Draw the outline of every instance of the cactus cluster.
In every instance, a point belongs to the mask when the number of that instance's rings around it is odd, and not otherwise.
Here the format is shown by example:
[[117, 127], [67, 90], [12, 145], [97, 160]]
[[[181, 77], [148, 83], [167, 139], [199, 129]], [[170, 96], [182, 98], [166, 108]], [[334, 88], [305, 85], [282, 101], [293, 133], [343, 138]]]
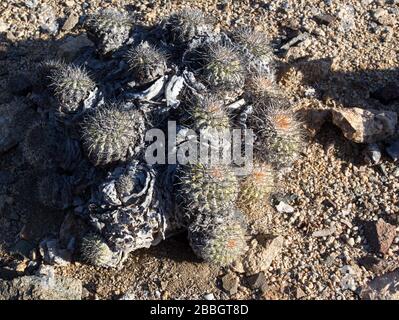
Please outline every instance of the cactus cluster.
[[[28, 129], [21, 147], [27, 162], [45, 172], [37, 188], [39, 200], [46, 207], [71, 210], [86, 220], [91, 231], [82, 239], [80, 250], [83, 261], [98, 266], [116, 266], [123, 262], [129, 253], [140, 248], [147, 248], [180, 231], [188, 231], [188, 239], [194, 253], [204, 260], [225, 267], [246, 253], [246, 212], [265, 201], [274, 188], [274, 169], [292, 164], [301, 147], [302, 139], [299, 121], [275, 80], [273, 56], [266, 37], [261, 33], [246, 28], [232, 33], [216, 32], [211, 22], [201, 11], [187, 9], [171, 15], [151, 28], [139, 26], [128, 14], [107, 10], [90, 16], [86, 22], [86, 30], [98, 49], [82, 48], [81, 54], [68, 64], [51, 60], [40, 65], [40, 85], [35, 93], [35, 101], [48, 101], [49, 108], [42, 110], [38, 104], [43, 121]], [[150, 142], [146, 140], [145, 131], [155, 126], [165, 132], [169, 119], [177, 122], [177, 137], [183, 137], [182, 132], [207, 133], [207, 138], [213, 142], [220, 138], [215, 132], [228, 132], [239, 127], [252, 129], [255, 137], [255, 157], [257, 161], [251, 174], [243, 178], [237, 176], [237, 165], [220, 161], [206, 161], [202, 159], [186, 164], [181, 163], [151, 164], [146, 157], [146, 148]], [[225, 151], [223, 145], [216, 144], [216, 150], [219, 155]]]

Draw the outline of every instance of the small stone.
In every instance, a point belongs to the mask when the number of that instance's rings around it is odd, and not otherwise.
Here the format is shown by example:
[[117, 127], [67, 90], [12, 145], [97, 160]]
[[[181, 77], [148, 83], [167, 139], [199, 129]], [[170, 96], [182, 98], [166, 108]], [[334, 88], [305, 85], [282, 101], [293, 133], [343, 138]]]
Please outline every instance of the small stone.
[[292, 213], [296, 210], [293, 207], [288, 204], [284, 203], [286, 202], [281, 201], [276, 207], [277, 211], [281, 213]]
[[329, 25], [334, 22], [336, 18], [334, 16], [327, 14], [322, 14], [315, 16], [315, 19], [317, 23], [324, 25]]
[[376, 277], [361, 288], [360, 295], [361, 299], [366, 300], [399, 300], [399, 285], [398, 287], [399, 279], [399, 269]]
[[324, 229], [316, 231], [312, 233], [312, 237], [326, 237], [334, 234], [336, 230], [335, 228], [330, 228], [328, 229]]
[[357, 143], [374, 143], [385, 139], [394, 134], [397, 121], [397, 113], [390, 111], [383, 111], [371, 109], [367, 110], [355, 107], [353, 108], [333, 110], [332, 117], [333, 123], [341, 129], [346, 138]]
[[6, 32], [7, 31], [9, 27], [4, 21], [0, 20], [0, 33]]
[[214, 293], [207, 293], [209, 294], [205, 294], [204, 297], [205, 300], [215, 300], [215, 298], [213, 294]]
[[71, 30], [78, 24], [79, 20], [79, 16], [75, 13], [71, 13], [68, 17], [64, 24], [62, 28], [62, 30], [66, 31], [70, 31]]
[[299, 287], [297, 287], [295, 291], [296, 293], [295, 292], [296, 299], [301, 299], [306, 296], [306, 293]]
[[350, 245], [352, 248], [355, 244], [355, 240], [353, 238], [349, 238], [347, 242], [349, 246]]
[[265, 272], [258, 272], [260, 273], [248, 277], [247, 280], [249, 286], [253, 289], [258, 289], [263, 293], [265, 293], [266, 292], [268, 287], [266, 277], [264, 273]]
[[370, 246], [372, 251], [379, 252], [386, 254], [394, 239], [396, 235], [396, 227], [386, 222], [381, 218], [376, 222], [368, 222], [365, 227], [365, 235]]
[[233, 295], [237, 293], [239, 282], [239, 278], [233, 273], [229, 273], [222, 277], [222, 286], [225, 291], [231, 295]]
[[396, 140], [396, 141], [392, 143], [387, 147], [386, 146], [386, 151], [391, 158], [395, 161], [399, 160], [399, 140]]
[[79, 35], [81, 36], [73, 37], [69, 37], [59, 48], [57, 54], [59, 57], [64, 59], [67, 61], [72, 61], [76, 56], [82, 48], [94, 45], [92, 41], [90, 41], [86, 35]]
[[38, 3], [39, 0], [25, 0], [24, 2], [26, 7], [28, 7], [30, 9], [35, 9], [37, 7]]
[[371, 165], [375, 165], [379, 163], [381, 159], [381, 151], [378, 144], [374, 143], [370, 144], [369, 143], [363, 151], [364, 159], [366, 163]]

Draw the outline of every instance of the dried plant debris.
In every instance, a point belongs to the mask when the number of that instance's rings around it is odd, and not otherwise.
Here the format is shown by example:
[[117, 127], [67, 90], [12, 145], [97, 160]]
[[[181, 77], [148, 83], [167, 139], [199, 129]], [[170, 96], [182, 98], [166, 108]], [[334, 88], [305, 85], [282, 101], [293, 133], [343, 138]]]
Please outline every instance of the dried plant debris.
[[[291, 165], [300, 149], [301, 141], [300, 124], [275, 82], [273, 55], [266, 38], [262, 33], [247, 29], [236, 30], [230, 38], [227, 32], [215, 32], [212, 21], [200, 11], [196, 9], [176, 12], [152, 28], [141, 27], [128, 13], [105, 10], [89, 16], [85, 24], [89, 37], [94, 41], [97, 51], [84, 47], [70, 64], [57, 61], [44, 61], [38, 67], [38, 84], [32, 102], [46, 101], [49, 106], [44, 109], [38, 105], [42, 120], [26, 130], [25, 138], [21, 144], [24, 157], [29, 164], [40, 169], [43, 175], [37, 185], [38, 199], [43, 206], [59, 210], [71, 210], [86, 222], [89, 228], [77, 246], [82, 261], [98, 266], [119, 267], [131, 251], [156, 245], [164, 239], [181, 231], [188, 230], [189, 243], [197, 256], [210, 263], [226, 266], [245, 254], [247, 247], [247, 228], [244, 215], [236, 208], [237, 204], [245, 211], [268, 198], [274, 187], [274, 167]], [[179, 144], [188, 140], [184, 133], [206, 131], [211, 142], [220, 138], [210, 133], [240, 128], [253, 128], [258, 161], [252, 173], [241, 181], [232, 164], [207, 162], [150, 164], [145, 156], [148, 143], [145, 138], [146, 130], [153, 129], [166, 133], [169, 120], [177, 122]]]

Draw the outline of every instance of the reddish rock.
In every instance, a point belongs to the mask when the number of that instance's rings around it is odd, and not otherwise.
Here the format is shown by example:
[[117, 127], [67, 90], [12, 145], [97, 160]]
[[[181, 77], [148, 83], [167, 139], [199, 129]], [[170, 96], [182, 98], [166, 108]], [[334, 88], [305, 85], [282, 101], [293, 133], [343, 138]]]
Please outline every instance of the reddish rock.
[[366, 237], [368, 242], [370, 246], [373, 251], [378, 252], [385, 254], [387, 253], [396, 235], [396, 227], [386, 222], [382, 219], [380, 219], [376, 222], [371, 222], [366, 225], [365, 232]]
[[357, 143], [372, 143], [384, 140], [394, 134], [397, 122], [397, 112], [375, 110], [371, 109], [367, 110], [355, 107], [353, 108], [332, 110], [332, 120], [335, 125], [339, 127], [346, 138]]

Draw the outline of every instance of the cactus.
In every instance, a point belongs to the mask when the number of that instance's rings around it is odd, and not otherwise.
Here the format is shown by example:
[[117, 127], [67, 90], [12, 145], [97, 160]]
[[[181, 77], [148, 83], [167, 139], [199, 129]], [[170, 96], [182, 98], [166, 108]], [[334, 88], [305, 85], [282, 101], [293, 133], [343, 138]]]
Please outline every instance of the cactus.
[[56, 95], [60, 103], [59, 110], [60, 114], [72, 114], [77, 112], [82, 101], [87, 98], [91, 91], [95, 89], [95, 84], [84, 69], [71, 65], [59, 67], [55, 64], [55, 69], [52, 73], [51, 80], [52, 78], [52, 85]]
[[208, 35], [212, 32], [212, 28], [209, 17], [205, 16], [201, 10], [197, 9], [184, 9], [170, 15], [162, 24], [163, 33], [162, 33], [165, 37], [166, 42], [175, 44], [179, 46], [184, 45], [189, 42], [195, 38], [203, 37]]
[[269, 73], [258, 69], [257, 71], [252, 73], [250, 77], [247, 79], [246, 96], [245, 94], [247, 100], [252, 103], [255, 108], [261, 107], [259, 108], [280, 107], [289, 107], [289, 102], [279, 87], [276, 83], [274, 78], [274, 74]]
[[167, 67], [167, 61], [165, 55], [159, 50], [147, 42], [143, 42], [135, 47], [129, 50], [126, 57], [131, 71], [133, 72], [134, 79], [140, 84], [144, 84], [152, 81], [158, 78], [163, 75], [166, 71]]
[[241, 213], [236, 211], [228, 211], [221, 215], [215, 215], [211, 213], [204, 213], [198, 216], [196, 220], [188, 227], [188, 236], [191, 247], [196, 255], [207, 262], [221, 266], [227, 266], [242, 256], [246, 252], [247, 248], [246, 239], [246, 229], [243, 218]]
[[82, 239], [81, 246], [81, 257], [83, 261], [94, 266], [99, 266], [103, 267], [109, 265], [112, 259], [113, 254], [109, 247], [100, 236], [94, 233], [90, 233]]
[[256, 31], [248, 27], [244, 27], [237, 30], [231, 35], [233, 39], [243, 50], [248, 59], [245, 59], [246, 63], [248, 69], [256, 68], [260, 68], [266, 71], [274, 72], [273, 67], [273, 55], [272, 50], [269, 44], [269, 40], [265, 34], [259, 31]]
[[249, 121], [250, 126], [254, 131], [256, 137], [254, 149], [255, 156], [264, 161], [272, 164], [275, 168], [287, 167], [291, 165], [297, 158], [303, 144], [303, 132], [301, 123], [294, 111], [285, 108], [275, 107], [266, 109], [260, 108], [254, 108], [254, 113], [250, 116]]
[[217, 89], [229, 91], [239, 90], [244, 86], [245, 76], [245, 69], [243, 66], [240, 54], [236, 48], [229, 44], [223, 44], [219, 42], [207, 44], [203, 48], [200, 48], [201, 52], [201, 60], [202, 66], [200, 75], [200, 79], [202, 80], [213, 90]]
[[107, 9], [90, 16], [86, 24], [86, 28], [90, 37], [96, 45], [99, 51], [103, 54], [107, 54], [120, 48], [128, 39], [133, 25], [133, 19], [125, 12], [118, 12], [113, 10]]
[[191, 128], [197, 131], [205, 129], [210, 128], [218, 130], [225, 130], [230, 128], [229, 118], [226, 111], [222, 101], [218, 97], [211, 95], [203, 96], [195, 96], [187, 102], [187, 105], [185, 109], [186, 113], [186, 120], [183, 116], [183, 122], [187, 122], [187, 125]]
[[114, 104], [95, 109], [83, 120], [82, 129], [82, 141], [84, 150], [87, 156], [92, 163], [97, 166], [106, 165], [118, 161], [124, 161], [135, 153], [135, 148], [139, 146], [143, 141], [144, 125], [144, 120], [140, 110], [125, 110], [119, 105]]
[[177, 202], [182, 211], [182, 219], [183, 223], [190, 221], [198, 214], [205, 211], [213, 212], [217, 212], [233, 206], [238, 194], [238, 182], [236, 177], [230, 167], [219, 164], [206, 165], [198, 163], [182, 166], [176, 171], [177, 177]]
[[49, 168], [54, 166], [54, 159], [57, 146], [57, 141], [55, 129], [46, 123], [44, 122], [35, 123], [27, 129], [24, 139], [22, 142], [22, 153], [26, 161], [31, 165], [36, 168]]
[[64, 63], [58, 60], [48, 60], [39, 64], [37, 68], [37, 72], [39, 81], [39, 85], [41, 85], [44, 87], [50, 87], [52, 83], [52, 79], [58, 74], [62, 71], [59, 71], [63, 69], [67, 66]]
[[267, 199], [274, 188], [275, 178], [275, 174], [273, 169], [271, 165], [264, 163], [255, 163], [252, 171], [249, 175], [245, 177], [240, 186], [240, 191], [238, 199], [238, 207], [247, 211], [254, 210], [258, 206], [262, 206]]

